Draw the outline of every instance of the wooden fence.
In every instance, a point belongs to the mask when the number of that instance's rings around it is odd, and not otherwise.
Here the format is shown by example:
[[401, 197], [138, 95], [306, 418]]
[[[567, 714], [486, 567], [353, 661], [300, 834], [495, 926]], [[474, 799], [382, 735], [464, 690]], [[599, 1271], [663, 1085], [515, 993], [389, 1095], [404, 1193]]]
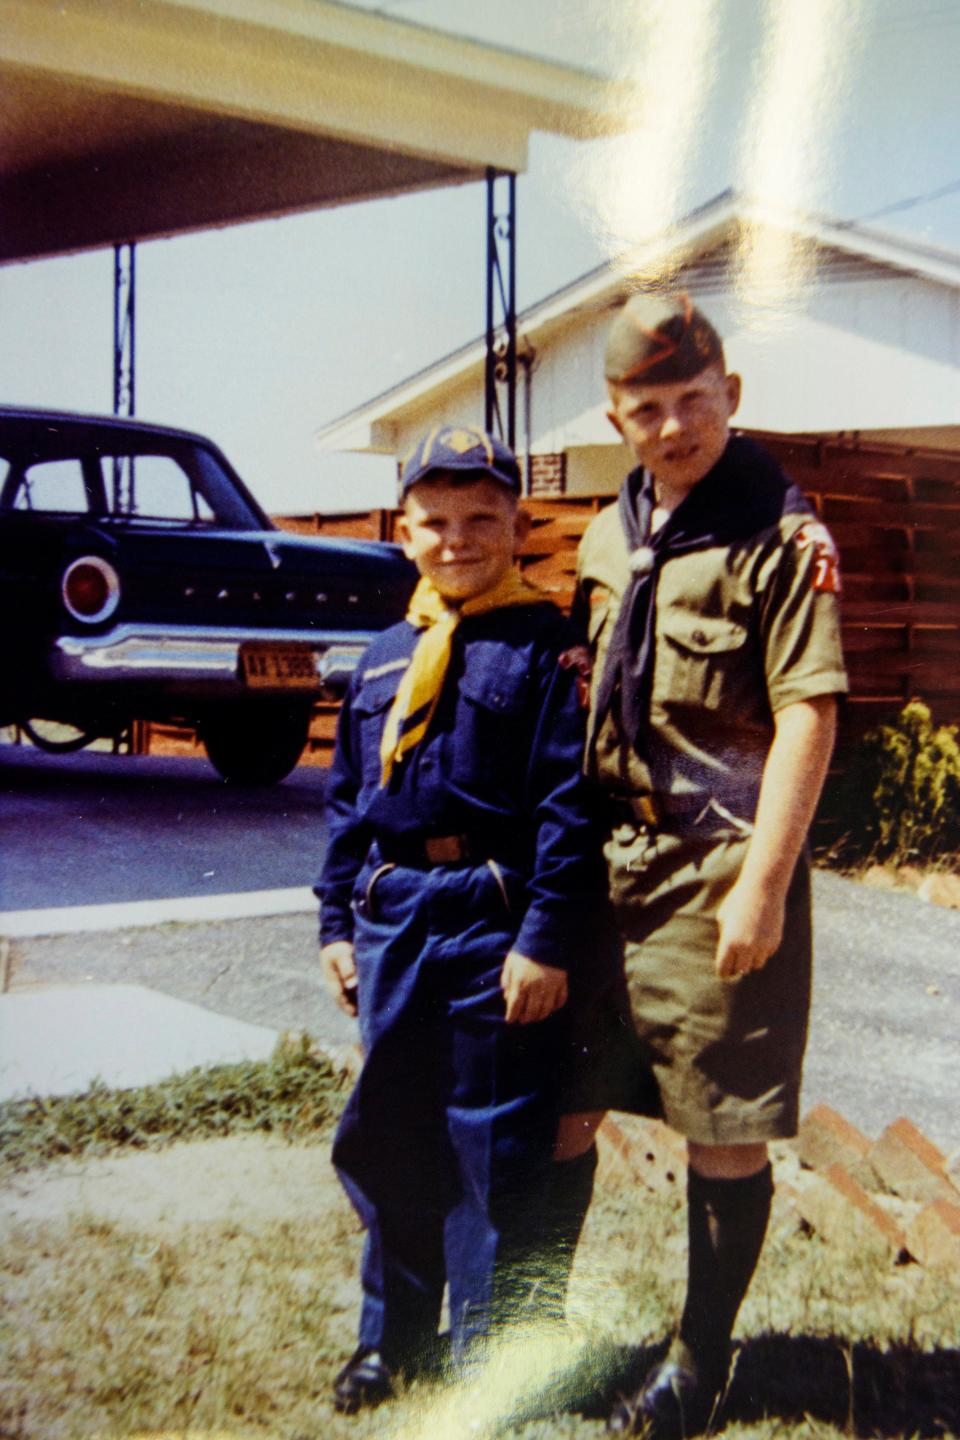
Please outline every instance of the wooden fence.
[[842, 718], [841, 748], [915, 696], [925, 699], [939, 724], [960, 722], [960, 455], [851, 442], [840, 443], [761, 434], [761, 439], [812, 499], [839, 546], [844, 589], [842, 607], [844, 648], [852, 690]]
[[[894, 714], [914, 695], [928, 702], [938, 723], [960, 724], [960, 454], [847, 441], [829, 441], [753, 432], [806, 491], [839, 545], [843, 578], [843, 637], [852, 693], [842, 712], [838, 758], [871, 726]], [[605, 500], [556, 498], [526, 501], [534, 522], [521, 561], [526, 574], [566, 606], [572, 597], [577, 545], [586, 525]], [[355, 515], [279, 517], [282, 527], [304, 534], [393, 540], [396, 512], [377, 510]], [[320, 704], [312, 727], [311, 758], [322, 764], [328, 755], [336, 718], [336, 705]]]

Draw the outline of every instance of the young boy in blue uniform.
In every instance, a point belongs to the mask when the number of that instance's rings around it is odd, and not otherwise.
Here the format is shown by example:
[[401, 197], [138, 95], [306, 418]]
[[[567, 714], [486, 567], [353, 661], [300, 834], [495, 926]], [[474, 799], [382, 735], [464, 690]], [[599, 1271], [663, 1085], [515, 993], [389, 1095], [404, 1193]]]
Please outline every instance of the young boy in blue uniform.
[[[550, 1165], [560, 1106], [560, 1074], [568, 1055], [568, 971], [597, 948], [596, 924], [605, 882], [590, 792], [582, 773], [585, 713], [569, 624], [541, 592], [521, 578], [513, 563], [530, 523], [518, 504], [519, 470], [512, 452], [481, 431], [443, 427], [424, 436], [402, 470], [400, 539], [421, 577], [405, 620], [374, 640], [353, 680], [342, 711], [328, 789], [329, 845], [320, 882], [322, 963], [327, 983], [344, 1009], [359, 1016], [365, 1063], [334, 1140], [334, 1164], [366, 1229], [359, 1346], [334, 1383], [334, 1405], [347, 1412], [388, 1397], [396, 1370], [413, 1371], [435, 1346], [444, 1284], [448, 1283], [454, 1359], [514, 1314], [538, 1222], [571, 1253], [589, 1196], [596, 1153], [574, 1144], [565, 1165]], [[566, 1199], [546, 1196], [549, 1172], [565, 1172]]]

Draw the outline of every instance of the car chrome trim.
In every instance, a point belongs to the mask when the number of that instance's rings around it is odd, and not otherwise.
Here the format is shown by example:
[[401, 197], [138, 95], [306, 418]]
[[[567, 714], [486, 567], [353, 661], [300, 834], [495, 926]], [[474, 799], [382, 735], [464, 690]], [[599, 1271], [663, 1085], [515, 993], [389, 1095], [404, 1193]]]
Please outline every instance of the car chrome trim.
[[317, 653], [317, 692], [343, 690], [375, 631], [310, 631], [290, 628], [274, 629], [141, 625], [126, 625], [100, 637], [63, 636], [54, 641], [51, 659], [53, 674], [57, 681], [84, 683], [174, 684], [179, 680], [222, 688], [224, 693], [235, 694], [246, 691], [239, 675], [239, 650], [242, 643], [307, 646]]

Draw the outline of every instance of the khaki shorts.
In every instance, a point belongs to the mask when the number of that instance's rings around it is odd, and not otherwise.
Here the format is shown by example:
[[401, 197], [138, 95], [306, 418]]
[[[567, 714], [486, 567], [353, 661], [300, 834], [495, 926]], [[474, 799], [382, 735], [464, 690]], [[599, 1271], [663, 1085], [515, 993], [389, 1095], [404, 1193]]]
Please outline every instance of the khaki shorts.
[[561, 1081], [561, 1112], [574, 1113], [613, 1109], [627, 1110], [650, 1116], [662, 1115], [657, 1084], [634, 1029], [623, 969], [623, 949], [611, 909], [598, 913], [589, 956], [571, 970], [567, 1020], [568, 1040]]
[[783, 944], [762, 969], [733, 982], [719, 980], [713, 971], [718, 932], [716, 909], [740, 871], [748, 841], [739, 837], [663, 833], [643, 834], [626, 825], [613, 832], [606, 849], [613, 903], [625, 945], [625, 967], [633, 1020], [640, 1043], [658, 1080], [666, 1122], [691, 1140], [706, 1145], [754, 1143], [795, 1135], [799, 1116], [799, 1094], [810, 1001], [812, 958], [808, 857], [799, 862], [789, 891]]

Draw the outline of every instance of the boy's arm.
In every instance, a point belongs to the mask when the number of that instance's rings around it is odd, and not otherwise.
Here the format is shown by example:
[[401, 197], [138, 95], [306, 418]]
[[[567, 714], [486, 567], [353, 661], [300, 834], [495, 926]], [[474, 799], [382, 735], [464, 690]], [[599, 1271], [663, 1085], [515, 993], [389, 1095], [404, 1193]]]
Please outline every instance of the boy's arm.
[[787, 891], [817, 805], [833, 748], [836, 723], [836, 697], [831, 694], [793, 702], [774, 714], [775, 735], [764, 768], [753, 833], [739, 877], [717, 910], [720, 932], [715, 961], [716, 973], [729, 980], [763, 966], [781, 943]]
[[324, 980], [329, 991], [339, 1006], [352, 1018], [358, 1014], [357, 993], [357, 978], [353, 943], [346, 940], [340, 940], [321, 946], [321, 965]]
[[342, 706], [338, 719], [336, 744], [325, 793], [325, 819], [327, 830], [327, 847], [320, 875], [314, 889], [321, 903], [320, 922], [321, 945], [326, 949], [329, 945], [346, 943], [352, 946], [353, 916], [351, 905], [354, 883], [368, 849], [368, 837], [364, 826], [357, 817], [357, 798], [360, 787], [360, 773], [351, 714], [352, 687]]
[[763, 575], [759, 600], [767, 690], [773, 712], [774, 736], [764, 769], [753, 834], [740, 876], [718, 909], [720, 935], [716, 957], [716, 973], [727, 979], [763, 966], [779, 945], [782, 936], [786, 894], [819, 799], [833, 747], [836, 724], [836, 700], [847, 688], [841, 648], [839, 602], [840, 584], [836, 550], [828, 531], [818, 520], [798, 516], [800, 522], [771, 554], [770, 566]]
[[510, 951], [501, 972], [501, 986], [506, 1002], [505, 1018], [507, 1023], [535, 1023], [546, 1018], [564, 1005], [568, 997], [568, 981], [566, 970], [532, 960], [516, 951]]
[[321, 969], [327, 989], [340, 1007], [350, 1016], [357, 1015], [356, 972], [353, 943], [353, 913], [350, 905], [355, 880], [367, 848], [367, 839], [357, 821], [356, 806], [359, 783], [353, 751], [349, 697], [344, 702], [338, 721], [336, 747], [328, 779], [325, 800], [328, 845], [320, 877], [314, 889], [320, 900]]
[[[503, 968], [501, 983], [507, 998], [507, 1020], [525, 1024], [542, 1019], [567, 1001], [567, 971], [580, 961], [592, 943], [593, 917], [606, 891], [596, 793], [582, 772], [586, 713], [583, 679], [579, 666], [584, 653], [574, 645], [561, 653], [551, 648], [540, 657], [537, 715], [526, 774], [524, 808], [534, 832], [534, 864], [528, 884], [529, 900], [513, 948]], [[576, 633], [566, 629], [566, 639], [573, 641]]]

